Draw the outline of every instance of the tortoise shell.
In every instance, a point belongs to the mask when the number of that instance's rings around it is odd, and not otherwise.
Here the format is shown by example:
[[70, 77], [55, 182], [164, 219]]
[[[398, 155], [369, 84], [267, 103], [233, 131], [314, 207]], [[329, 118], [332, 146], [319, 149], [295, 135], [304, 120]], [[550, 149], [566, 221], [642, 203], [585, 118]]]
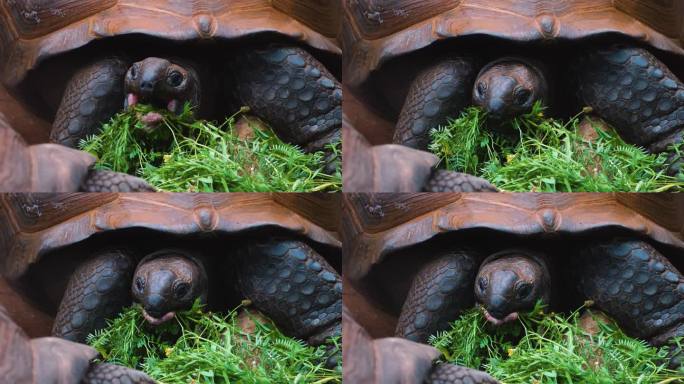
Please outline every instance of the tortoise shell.
[[30, 265], [37, 262], [47, 253], [87, 239], [95, 234], [131, 228], [145, 228], [164, 233], [184, 235], [198, 233], [240, 233], [261, 228], [278, 227], [321, 244], [339, 248], [341, 245], [336, 232], [338, 221], [338, 200], [335, 195], [299, 194], [78, 194], [36, 195], [24, 194], [0, 196], [0, 275], [12, 280], [24, 274]]
[[[684, 250], [684, 198], [674, 194], [502, 194], [494, 193], [446, 194], [425, 193], [407, 194], [351, 194], [344, 195], [342, 216], [343, 262], [343, 275], [345, 279], [345, 303], [351, 309], [356, 320], [375, 337], [392, 336], [396, 323], [397, 315], [412, 276], [423, 263], [430, 260], [430, 247], [438, 235], [476, 229], [493, 248], [507, 246], [496, 242], [497, 236], [491, 236], [489, 230], [506, 237], [513, 236], [523, 241], [528, 237], [556, 239], [572, 235], [589, 236], [595, 232], [630, 233], [666, 247]], [[418, 244], [425, 247], [402, 252]]]
[[419, 193], [415, 194], [348, 194], [344, 199], [342, 224], [344, 248], [343, 270], [346, 277], [352, 280], [361, 279], [368, 273], [372, 266], [381, 262], [387, 255], [431, 239], [440, 234], [468, 229], [491, 229], [499, 232], [516, 235], [557, 234], [578, 234], [609, 228], [626, 230], [649, 238], [655, 242], [684, 249], [684, 198], [668, 194], [516, 194], [481, 193], [465, 194], [440, 194]]
[[10, 86], [18, 85], [29, 71], [48, 58], [83, 46], [94, 40], [129, 34], [142, 34], [177, 41], [217, 39], [235, 39], [266, 32], [277, 33], [321, 50], [340, 55], [341, 51], [335, 41], [340, 28], [338, 0], [323, 0], [314, 2], [302, 0], [206, 0], [186, 1], [152, 0], [144, 2], [134, 2], [119, 0], [20, 0], [0, 2], [0, 57], [4, 57], [0, 65], [0, 75], [2, 82]]
[[581, 39], [599, 35], [612, 34], [626, 36], [660, 49], [684, 57], [684, 2], [677, 0], [569, 0], [565, 1], [547, 0], [396, 0], [381, 1], [372, 0], [345, 1], [342, 38], [345, 51], [350, 53], [345, 60], [344, 80], [347, 85], [353, 88], [361, 87], [371, 74], [392, 59], [423, 48], [439, 41], [466, 36], [486, 35], [521, 42], [547, 42], [551, 40]]

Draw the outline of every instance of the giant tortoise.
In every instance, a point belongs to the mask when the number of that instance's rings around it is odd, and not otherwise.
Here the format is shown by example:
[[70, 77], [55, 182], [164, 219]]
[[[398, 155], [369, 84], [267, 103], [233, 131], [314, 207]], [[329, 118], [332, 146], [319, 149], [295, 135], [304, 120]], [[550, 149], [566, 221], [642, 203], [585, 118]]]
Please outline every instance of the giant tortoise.
[[373, 309], [378, 315], [361, 313], [358, 320], [381, 318], [383, 313], [397, 321], [385, 321], [382, 332], [424, 342], [433, 334], [444, 329], [466, 309], [479, 302], [491, 322], [497, 324], [514, 319], [519, 311], [531, 310], [538, 298], [560, 311], [578, 308], [586, 299], [613, 317], [627, 333], [659, 346], [684, 333], [684, 278], [682, 274], [684, 247], [684, 199], [677, 195], [583, 194], [476, 194], [350, 195], [344, 200], [343, 239], [345, 246], [344, 275], [370, 303], [365, 310]]
[[334, 195], [192, 194], [91, 194], [35, 195], [1, 195], [0, 234], [0, 272], [14, 287], [55, 315], [52, 335], [81, 343], [134, 300], [141, 304], [144, 316], [152, 326], [173, 318], [175, 311], [189, 308], [197, 298], [214, 309], [228, 309], [246, 299], [268, 316], [287, 334], [318, 346], [341, 331], [341, 278], [331, 264], [339, 265], [339, 241], [336, 236], [337, 199]]
[[187, 2], [156, 0], [143, 3], [114, 0], [102, 1], [42, 1], [23, 0], [0, 3], [0, 79], [37, 109], [53, 119], [51, 141], [73, 147], [84, 137], [97, 133], [102, 123], [126, 106], [142, 102], [179, 112], [188, 101], [202, 118], [222, 118], [246, 105], [256, 115], [266, 120], [283, 140], [302, 146], [307, 151], [321, 150], [340, 136], [342, 91], [338, 79], [330, 72], [338, 70], [341, 51], [336, 42], [339, 27], [337, 2], [325, 0], [313, 3], [297, 0], [242, 0], [236, 1], [206, 0]]
[[536, 100], [542, 100], [560, 115], [574, 115], [586, 105], [615, 128], [624, 139], [656, 153], [673, 151], [669, 144], [681, 144], [684, 125], [684, 85], [680, 79], [684, 74], [684, 3], [680, 0], [574, 0], [561, 2], [552, 0], [493, 0], [433, 1], [401, 0], [383, 2], [360, 0], [346, 3], [343, 33], [344, 50], [348, 53], [343, 72], [345, 84], [370, 102], [382, 100], [375, 105], [398, 117], [393, 142], [425, 150], [429, 142], [429, 130], [445, 123], [448, 117], [457, 117], [466, 105], [475, 104], [500, 120], [528, 112]]

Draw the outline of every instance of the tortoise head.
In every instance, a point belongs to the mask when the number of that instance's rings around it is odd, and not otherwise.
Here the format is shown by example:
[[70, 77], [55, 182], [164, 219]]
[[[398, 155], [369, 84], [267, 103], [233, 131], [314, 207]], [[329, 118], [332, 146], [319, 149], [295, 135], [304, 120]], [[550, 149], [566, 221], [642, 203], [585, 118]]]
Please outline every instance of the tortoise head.
[[127, 96], [125, 106], [130, 107], [140, 102], [166, 108], [175, 113], [180, 113], [185, 102], [189, 102], [194, 106], [198, 106], [200, 102], [200, 75], [192, 66], [170, 61], [166, 59], [151, 57], [135, 63], [128, 69], [125, 79], [125, 91]]
[[519, 311], [532, 310], [538, 300], [548, 303], [550, 298], [550, 277], [545, 261], [541, 256], [522, 250], [512, 250], [494, 254], [485, 259], [480, 268], [475, 281], [475, 295], [477, 300], [483, 307], [485, 316], [490, 323], [498, 325], [517, 319]]
[[540, 66], [525, 59], [513, 58], [505, 58], [493, 62], [484, 67], [478, 74], [473, 91], [473, 103], [483, 109], [494, 119], [501, 120], [512, 118], [531, 111], [532, 107], [537, 100], [546, 100], [548, 91], [547, 80]]
[[196, 299], [200, 298], [202, 302], [206, 302], [208, 283], [206, 272], [201, 262], [194, 257], [180, 250], [162, 250], [146, 256], [138, 265], [133, 277], [132, 290], [134, 300], [142, 305], [144, 318], [152, 325], [159, 325], [173, 318], [176, 311], [190, 309]]

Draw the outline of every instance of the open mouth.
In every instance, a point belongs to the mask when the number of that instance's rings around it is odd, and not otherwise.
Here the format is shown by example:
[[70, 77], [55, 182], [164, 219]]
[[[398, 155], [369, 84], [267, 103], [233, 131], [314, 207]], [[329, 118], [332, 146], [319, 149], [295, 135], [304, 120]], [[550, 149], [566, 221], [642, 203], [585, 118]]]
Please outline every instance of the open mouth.
[[144, 317], [146, 321], [150, 324], [154, 326], [157, 326], [162, 324], [174, 318], [175, 316], [175, 312], [169, 312], [163, 315], [162, 317], [158, 318], [151, 316], [143, 307], [142, 312]]
[[518, 319], [518, 313], [516, 312], [512, 312], [502, 319], [499, 319], [493, 316], [483, 307], [482, 308], [483, 312], [487, 321], [496, 326], [499, 326], [504, 324], [515, 320]]
[[171, 112], [176, 114], [180, 114], [182, 108], [180, 100], [176, 99], [172, 99], [167, 101], [163, 101], [158, 99], [150, 99], [146, 98], [134, 93], [128, 93], [125, 103], [125, 110], [132, 107], [139, 103], [143, 103], [150, 104], [156, 107], [161, 108], [165, 108]]

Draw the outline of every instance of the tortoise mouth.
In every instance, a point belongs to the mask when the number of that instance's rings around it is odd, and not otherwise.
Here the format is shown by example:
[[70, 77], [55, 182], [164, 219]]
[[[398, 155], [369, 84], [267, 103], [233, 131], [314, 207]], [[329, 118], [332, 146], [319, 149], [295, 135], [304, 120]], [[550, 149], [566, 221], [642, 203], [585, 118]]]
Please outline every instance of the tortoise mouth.
[[155, 317], [151, 315], [143, 308], [142, 311], [144, 317], [146, 321], [150, 324], [154, 326], [158, 326], [167, 322], [175, 317], [175, 312], [168, 312], [161, 317], [159, 318]]
[[132, 93], [128, 93], [125, 102], [125, 109], [131, 108], [137, 104], [140, 103], [150, 104], [156, 107], [161, 108], [165, 108], [169, 111], [176, 114], [180, 114], [182, 111], [182, 104], [180, 100], [173, 98], [168, 100], [164, 100], [157, 98], [153, 97], [149, 97], [135, 93], [130, 92]]
[[482, 307], [483, 312], [485, 317], [488, 322], [495, 326], [500, 326], [507, 323], [517, 320], [519, 316], [517, 312], [513, 312], [509, 314], [502, 319], [499, 319], [495, 317], [488, 312], [486, 308]]

